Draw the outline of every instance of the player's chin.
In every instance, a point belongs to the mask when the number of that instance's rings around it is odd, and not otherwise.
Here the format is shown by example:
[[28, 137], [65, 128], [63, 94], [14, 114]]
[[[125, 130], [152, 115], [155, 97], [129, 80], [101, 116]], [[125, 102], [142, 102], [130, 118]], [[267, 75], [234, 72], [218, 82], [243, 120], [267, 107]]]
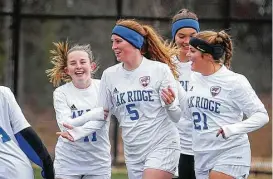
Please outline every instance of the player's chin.
[[74, 80], [79, 82], [83, 82], [89, 79], [87, 75], [82, 75], [84, 76], [77, 76]]
[[191, 65], [191, 70], [194, 71], [198, 71], [196, 67], [196, 65], [193, 61]]
[[184, 52], [188, 52], [189, 50], [189, 46], [183, 46], [183, 50]]

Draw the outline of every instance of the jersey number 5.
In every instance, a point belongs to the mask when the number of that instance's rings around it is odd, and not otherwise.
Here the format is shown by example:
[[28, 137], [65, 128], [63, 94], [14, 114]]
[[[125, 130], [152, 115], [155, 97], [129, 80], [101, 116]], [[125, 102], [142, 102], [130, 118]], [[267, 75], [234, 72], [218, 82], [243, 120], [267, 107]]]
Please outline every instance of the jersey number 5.
[[136, 107], [135, 106], [135, 104], [129, 104], [125, 106], [127, 107], [126, 108], [128, 112], [130, 115], [130, 119], [133, 120], [138, 120], [139, 118], [139, 114], [137, 110], [132, 108]]
[[193, 116], [194, 128], [197, 130], [201, 130], [201, 125], [203, 122], [203, 130], [207, 130], [208, 128], [207, 122], [207, 118], [206, 114], [202, 113], [201, 114], [198, 112], [193, 112], [192, 115]]
[[9, 136], [7, 134], [3, 129], [4, 128], [0, 127], [0, 138], [1, 138], [3, 143], [7, 142], [11, 140]]

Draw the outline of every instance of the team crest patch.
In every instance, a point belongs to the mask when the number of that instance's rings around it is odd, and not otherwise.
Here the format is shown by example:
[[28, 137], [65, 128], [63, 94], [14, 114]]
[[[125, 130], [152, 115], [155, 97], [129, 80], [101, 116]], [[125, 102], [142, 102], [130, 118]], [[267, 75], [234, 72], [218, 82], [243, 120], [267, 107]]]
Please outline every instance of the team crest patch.
[[221, 87], [219, 86], [212, 86], [210, 89], [211, 95], [214, 97], [220, 93], [221, 89]]
[[139, 79], [139, 80], [142, 86], [144, 87], [148, 86], [148, 85], [150, 82], [150, 76], [144, 76]]

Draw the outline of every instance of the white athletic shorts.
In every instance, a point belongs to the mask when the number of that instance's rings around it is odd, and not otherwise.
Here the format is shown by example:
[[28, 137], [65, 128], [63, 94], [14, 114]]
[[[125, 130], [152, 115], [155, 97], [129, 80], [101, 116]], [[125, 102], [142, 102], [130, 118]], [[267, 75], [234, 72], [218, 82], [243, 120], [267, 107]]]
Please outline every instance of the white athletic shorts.
[[237, 179], [247, 177], [249, 174], [251, 159], [251, 154], [250, 147], [249, 145], [246, 145], [242, 146], [238, 146], [228, 149], [219, 150], [215, 151], [197, 152], [194, 153], [195, 157], [195, 169], [196, 179], [208, 179], [209, 175], [209, 172], [212, 170], [227, 174]]
[[131, 179], [141, 179], [143, 174], [144, 169], [156, 169], [169, 172], [170, 173], [174, 174], [179, 162], [180, 150], [171, 148], [163, 148], [161, 149], [156, 149], [152, 152], [147, 155], [145, 160], [141, 162], [137, 163], [131, 163], [127, 162], [126, 164], [128, 173], [128, 178]]
[[111, 179], [111, 175], [110, 174], [108, 175], [56, 175], [55, 178], [58, 179]]

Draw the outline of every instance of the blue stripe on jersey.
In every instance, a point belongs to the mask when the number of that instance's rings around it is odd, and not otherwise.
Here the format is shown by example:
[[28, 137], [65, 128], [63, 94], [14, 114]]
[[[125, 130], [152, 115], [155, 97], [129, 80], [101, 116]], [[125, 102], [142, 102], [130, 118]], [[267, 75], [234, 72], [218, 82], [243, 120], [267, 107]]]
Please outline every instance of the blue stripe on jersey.
[[42, 169], [43, 165], [41, 159], [39, 157], [32, 147], [30, 145], [24, 138], [20, 133], [20, 132], [16, 134], [15, 133], [15, 137], [19, 145], [19, 146], [24, 153], [26, 154], [29, 159], [37, 165], [41, 167]]

